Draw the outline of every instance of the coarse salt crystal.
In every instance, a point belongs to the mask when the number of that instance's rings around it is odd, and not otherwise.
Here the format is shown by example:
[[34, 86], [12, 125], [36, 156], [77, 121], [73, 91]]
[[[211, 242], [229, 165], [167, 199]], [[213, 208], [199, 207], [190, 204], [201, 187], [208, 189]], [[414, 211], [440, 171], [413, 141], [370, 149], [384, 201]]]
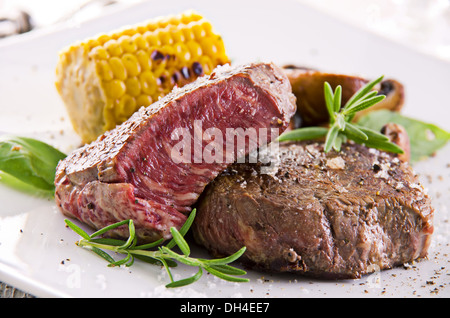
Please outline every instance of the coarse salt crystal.
[[341, 157], [334, 157], [336, 158], [328, 159], [326, 163], [327, 167], [331, 168], [332, 169], [344, 169], [345, 167], [345, 162], [343, 158]]

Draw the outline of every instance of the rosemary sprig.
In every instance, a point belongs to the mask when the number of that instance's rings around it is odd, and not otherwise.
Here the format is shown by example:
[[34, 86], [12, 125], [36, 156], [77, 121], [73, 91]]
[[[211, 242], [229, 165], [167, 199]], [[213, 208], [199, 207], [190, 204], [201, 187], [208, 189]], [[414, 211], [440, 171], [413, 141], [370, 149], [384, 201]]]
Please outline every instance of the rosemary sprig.
[[[134, 224], [131, 219], [122, 221], [103, 228], [90, 235], [71, 221], [66, 218], [65, 223], [82, 238], [75, 244], [93, 252], [109, 262], [109, 266], [129, 266], [133, 265], [135, 258], [156, 265], [164, 266], [169, 275], [170, 281], [166, 286], [168, 288], [179, 287], [191, 284], [199, 280], [202, 276], [204, 270], [222, 279], [233, 282], [248, 282], [248, 278], [238, 277], [247, 274], [244, 270], [228, 265], [236, 260], [245, 252], [246, 248], [242, 247], [239, 251], [227, 257], [218, 259], [210, 259], [195, 258], [190, 256], [190, 248], [184, 237], [188, 231], [195, 217], [196, 209], [193, 209], [187, 220], [180, 230], [173, 227], [170, 228], [172, 238], [166, 245], [162, 245], [164, 240], [160, 239], [152, 243], [140, 245], [137, 245], [137, 241]], [[174, 281], [171, 268], [177, 266], [177, 261], [189, 266], [198, 267], [197, 273], [190, 277], [176, 281]], [[111, 230], [124, 225], [128, 226], [129, 236], [126, 241], [122, 240], [107, 238], [98, 238], [103, 234]], [[122, 259], [116, 260], [106, 251], [126, 255]], [[177, 245], [182, 253], [181, 255], [171, 249]]]
[[368, 147], [387, 151], [395, 153], [403, 153], [403, 150], [395, 144], [389, 141], [388, 137], [374, 130], [352, 123], [352, 121], [356, 113], [373, 106], [384, 99], [386, 95], [378, 95], [377, 91], [373, 90], [374, 86], [380, 82], [384, 76], [381, 76], [362, 87], [342, 106], [342, 88], [339, 84], [334, 92], [328, 82], [324, 82], [324, 92], [326, 107], [330, 117], [329, 127], [311, 127], [299, 128], [282, 134], [277, 141], [294, 141], [315, 139], [325, 137], [324, 151], [329, 152], [332, 148], [336, 151], [340, 151], [341, 145], [349, 139], [361, 144], [365, 144]]

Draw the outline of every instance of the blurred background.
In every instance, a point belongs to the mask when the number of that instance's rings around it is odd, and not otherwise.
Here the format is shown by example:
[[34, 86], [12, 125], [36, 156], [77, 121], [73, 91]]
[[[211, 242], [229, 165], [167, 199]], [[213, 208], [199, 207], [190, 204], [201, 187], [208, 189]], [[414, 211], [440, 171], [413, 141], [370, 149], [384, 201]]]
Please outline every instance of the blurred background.
[[[342, 19], [355, 26], [381, 35], [420, 51], [450, 61], [450, 0], [339, 0], [296, 0], [305, 3], [335, 17]], [[146, 0], [67, 0], [63, 1], [53, 0], [0, 0], [0, 40], [9, 37], [39, 29], [49, 28], [57, 24], [64, 23], [74, 25], [93, 18], [108, 10], [116, 9], [121, 6], [128, 6]]]

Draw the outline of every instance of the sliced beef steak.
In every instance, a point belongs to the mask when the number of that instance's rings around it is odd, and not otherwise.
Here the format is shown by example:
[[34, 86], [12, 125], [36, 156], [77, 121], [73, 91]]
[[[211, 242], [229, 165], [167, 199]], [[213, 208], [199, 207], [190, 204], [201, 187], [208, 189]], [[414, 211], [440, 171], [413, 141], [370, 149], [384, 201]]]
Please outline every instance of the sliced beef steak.
[[[99, 228], [124, 219], [134, 219], [137, 236], [143, 241], [153, 240], [161, 237], [170, 238], [170, 226], [180, 227], [205, 186], [240, 155], [245, 155], [265, 142], [256, 135], [256, 140], [246, 142], [243, 148], [238, 142], [223, 151], [223, 160], [203, 160], [202, 153], [218, 136], [217, 131], [225, 136], [228, 129], [238, 134], [249, 129], [279, 129], [279, 134], [286, 129], [296, 107], [290, 84], [283, 71], [271, 63], [257, 63], [234, 67], [221, 67], [208, 77], [200, 78], [195, 82], [178, 89], [147, 108], [142, 108], [126, 122], [100, 137], [94, 142], [75, 151], [59, 164], [55, 178], [56, 191], [55, 196], [57, 204], [65, 215], [77, 218], [95, 228]], [[203, 136], [209, 128], [216, 132], [211, 140]], [[118, 229], [114, 235], [126, 236], [125, 229]], [[176, 148], [181, 142], [186, 147]], [[269, 133], [266, 141], [271, 142]]]
[[323, 153], [323, 144], [317, 143], [281, 143], [274, 169], [261, 173], [263, 164], [234, 164], [216, 178], [206, 189], [197, 203], [198, 209], [193, 228], [194, 238], [216, 256], [230, 255], [243, 246], [248, 247], [241, 260], [250, 267], [275, 272], [292, 272], [324, 278], [356, 278], [379, 269], [385, 269], [426, 256], [433, 230], [432, 220], [434, 211], [429, 198], [409, 165], [390, 154], [350, 143], [343, 145], [341, 152]]

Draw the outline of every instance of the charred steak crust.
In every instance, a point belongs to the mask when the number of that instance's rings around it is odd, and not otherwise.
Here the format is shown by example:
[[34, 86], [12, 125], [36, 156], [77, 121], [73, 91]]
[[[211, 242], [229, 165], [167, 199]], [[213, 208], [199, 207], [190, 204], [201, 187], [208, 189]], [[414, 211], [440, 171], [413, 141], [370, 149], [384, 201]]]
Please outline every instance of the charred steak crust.
[[[57, 166], [55, 199], [63, 214], [76, 218], [97, 229], [118, 221], [131, 218], [135, 222], [137, 237], [143, 241], [151, 241], [161, 237], [170, 239], [170, 226], [181, 227], [190, 211], [192, 205], [209, 182], [228, 166], [227, 162], [217, 163], [196, 162], [193, 151], [190, 163], [176, 162], [171, 158], [171, 150], [179, 141], [170, 136], [176, 128], [183, 128], [189, 130], [192, 145], [195, 136], [194, 121], [201, 121], [203, 131], [209, 128], [216, 128], [225, 133], [226, 128], [279, 128], [280, 133], [286, 129], [296, 107], [290, 84], [283, 71], [272, 63], [256, 63], [233, 67], [219, 67], [209, 76], [200, 78], [193, 83], [177, 89], [147, 108], [142, 108], [123, 124], [99, 137], [96, 141], [73, 152]], [[113, 235], [126, 236], [125, 230], [119, 229]], [[232, 149], [234, 156], [242, 149]], [[201, 145], [202, 150], [208, 142], [203, 140]], [[248, 146], [245, 153], [255, 150]]]
[[216, 178], [206, 189], [197, 203], [198, 212], [193, 227], [194, 238], [216, 256], [229, 255], [245, 245], [247, 250], [240, 260], [252, 268], [274, 272], [294, 272], [315, 277], [340, 279], [353, 278], [382, 269], [390, 268], [426, 256], [433, 230], [432, 220], [434, 211], [427, 195], [410, 166], [389, 154], [354, 144], [345, 144], [341, 152], [323, 153], [323, 144], [311, 143], [288, 143], [280, 145], [278, 167], [268, 174], [261, 174], [261, 164], [234, 164]]

